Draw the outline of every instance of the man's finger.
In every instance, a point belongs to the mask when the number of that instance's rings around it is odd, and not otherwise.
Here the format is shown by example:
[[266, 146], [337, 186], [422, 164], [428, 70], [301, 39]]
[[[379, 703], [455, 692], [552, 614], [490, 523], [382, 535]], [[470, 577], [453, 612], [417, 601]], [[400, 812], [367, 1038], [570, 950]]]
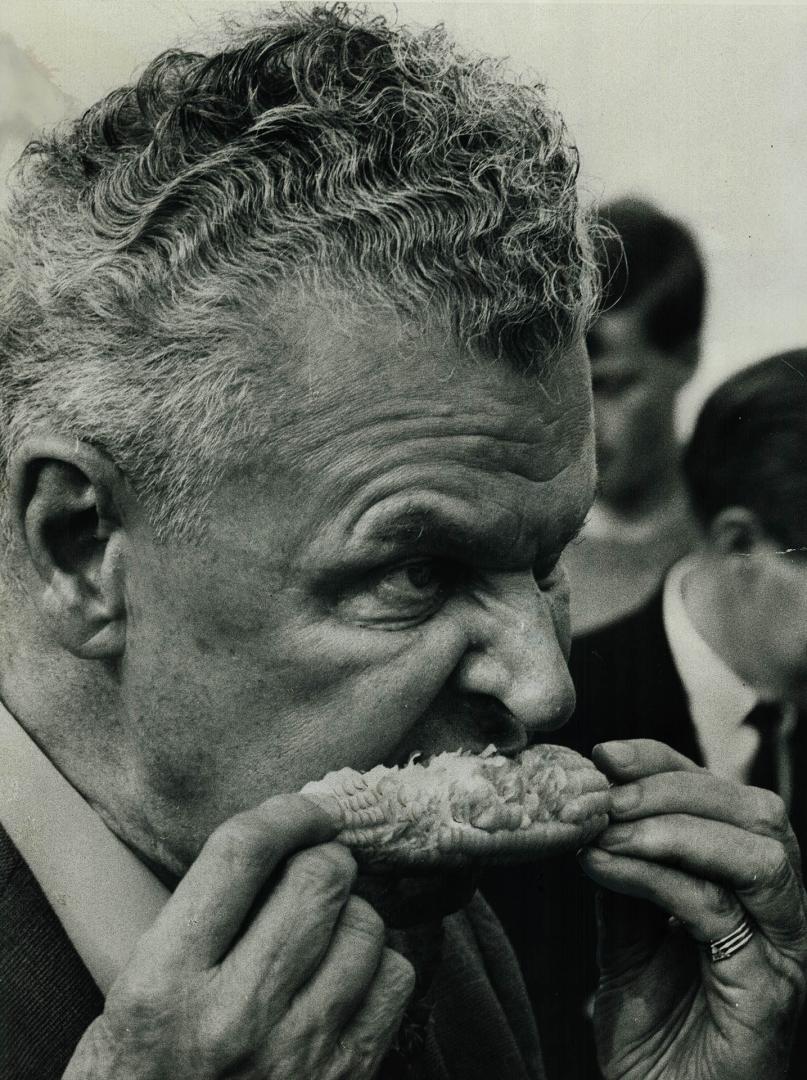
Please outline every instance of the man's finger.
[[783, 842], [793, 866], [801, 868], [801, 854], [789, 821], [784, 803], [778, 795], [762, 788], [744, 786], [701, 770], [696, 772], [681, 771], [651, 775], [627, 784], [616, 786], [611, 790], [611, 810], [614, 821], [629, 821], [658, 815], [681, 813], [700, 818], [724, 822], [748, 831], [771, 837]]
[[236, 815], [225, 822], [212, 833], [153, 926], [141, 939], [136, 952], [148, 964], [154, 956], [166, 969], [203, 969], [217, 963], [240, 932], [257, 895], [278, 865], [296, 851], [331, 840], [337, 831], [330, 819], [309, 800], [297, 795], [284, 795], [269, 799], [256, 808]]
[[[584, 868], [599, 884], [630, 896], [648, 899], [673, 915], [696, 941], [703, 944], [721, 939], [736, 929], [745, 913], [735, 897], [727, 891], [674, 869], [600, 851], [586, 852]], [[712, 995], [710, 1008], [727, 1009], [726, 1020], [737, 1022], [741, 1030], [760, 1020], [758, 1000], [767, 997], [767, 1008], [782, 1017], [782, 989], [788, 988], [788, 1011], [793, 1007], [792, 984], [803, 984], [805, 944], [803, 939], [800, 948], [781, 949], [757, 928], [747, 943], [730, 957], [718, 963], [710, 963], [705, 949], [692, 954], [692, 964], [708, 975], [705, 986], [707, 995]], [[687, 951], [672, 930], [666, 944], [654, 957], [652, 963], [658, 974], [651, 980], [655, 990], [651, 998], [658, 1018], [669, 1017], [669, 1008], [684, 998], [695, 973], [692, 967], [681, 962]], [[605, 977], [619, 981], [626, 970], [618, 951], [612, 947], [604, 952], [611, 969], [606, 968]], [[634, 1009], [646, 1012], [648, 1004], [640, 995]], [[600, 923], [600, 932], [608, 940], [608, 927]], [[669, 986], [670, 974], [677, 978], [677, 987]], [[678, 958], [676, 963], [670, 963], [671, 951]], [[654, 975], [652, 970], [646, 970], [645, 977]], [[773, 977], [765, 982], [765, 973]]]
[[357, 871], [355, 860], [345, 846], [334, 842], [300, 851], [289, 859], [278, 881], [230, 952], [222, 961], [222, 973], [240, 993], [247, 993], [265, 1000], [265, 1008], [272, 1017], [279, 1016], [285, 1011], [293, 997], [315, 972], [330, 948], [346, 909], [351, 902], [350, 893]]
[[663, 743], [648, 739], [633, 739], [631, 740], [606, 742], [596, 745], [592, 752], [592, 759], [597, 767], [608, 776], [620, 782], [625, 782], [658, 773], [686, 771], [705, 771], [689, 759]]
[[[636, 1040], [637, 1031], [658, 1031], [681, 1000], [685, 998], [697, 964], [682, 963], [682, 942], [679, 935], [671, 932], [668, 914], [649, 899], [612, 891], [610, 875], [603, 874], [603, 883], [608, 887], [597, 890], [597, 957], [600, 974], [595, 1000], [594, 1021], [601, 1047]], [[626, 992], [626, 986], [653, 986], [653, 994]], [[583, 865], [591, 873], [590, 865]]]
[[[736, 896], [724, 886], [698, 878], [679, 869], [661, 866], [640, 858], [590, 849], [581, 855], [581, 863], [587, 874], [602, 887], [636, 900], [649, 901], [663, 910], [665, 923], [671, 914], [700, 942], [716, 940], [730, 932], [743, 916], [743, 908]], [[612, 953], [618, 955], [625, 947], [624, 938], [626, 934], [639, 936], [641, 932], [623, 917], [620, 925], [615, 921], [607, 927], [608, 935], [603, 943], [606, 950], [602, 959], [613, 962]], [[603, 900], [603, 910], [625, 911], [614, 901], [610, 906]], [[656, 939], [669, 932], [668, 926], [661, 935], [659, 922], [655, 927]]]
[[368, 1080], [376, 1075], [379, 1066], [399, 1030], [405, 1009], [415, 987], [415, 973], [412, 964], [394, 950], [385, 948], [376, 977], [360, 1009], [339, 1037], [333, 1072], [326, 1074], [326, 1080]]
[[293, 1000], [287, 1021], [302, 1031], [310, 1029], [311, 1035], [305, 1037], [321, 1041], [324, 1049], [348, 1023], [366, 998], [379, 969], [385, 946], [385, 928], [383, 920], [367, 901], [352, 895], [344, 908], [333, 934], [328, 951], [319, 967]]
[[602, 848], [611, 855], [617, 855], [645, 861], [649, 867], [660, 871], [659, 863], [702, 881], [704, 889], [711, 883], [737, 895], [751, 914], [766, 937], [780, 948], [802, 948], [807, 930], [803, 887], [783, 845], [772, 837], [761, 836], [722, 822], [708, 822], [683, 814], [672, 814], [612, 825], [598, 838], [595, 849]]

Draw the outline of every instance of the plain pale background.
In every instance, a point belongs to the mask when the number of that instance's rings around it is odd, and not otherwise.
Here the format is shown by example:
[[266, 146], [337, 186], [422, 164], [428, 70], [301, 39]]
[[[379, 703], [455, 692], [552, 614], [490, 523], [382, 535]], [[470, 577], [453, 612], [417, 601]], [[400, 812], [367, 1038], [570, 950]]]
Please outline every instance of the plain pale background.
[[[467, 49], [507, 58], [514, 71], [547, 83], [581, 150], [584, 187], [594, 200], [631, 192], [646, 194], [693, 225], [707, 257], [711, 284], [702, 374], [683, 404], [684, 427], [702, 394], [729, 371], [772, 352], [807, 342], [807, 5], [764, 4], [464, 2], [404, 2], [367, 5], [403, 22], [427, 25], [442, 21]], [[253, 11], [259, 4], [206, 0], [2, 0], [0, 28], [45, 69], [51, 80], [70, 100], [66, 108], [74, 112], [131, 77], [158, 51], [178, 42], [202, 45], [214, 34], [218, 14], [224, 11]], [[0, 117], [24, 106], [0, 71]], [[36, 124], [59, 117], [28, 100]]]

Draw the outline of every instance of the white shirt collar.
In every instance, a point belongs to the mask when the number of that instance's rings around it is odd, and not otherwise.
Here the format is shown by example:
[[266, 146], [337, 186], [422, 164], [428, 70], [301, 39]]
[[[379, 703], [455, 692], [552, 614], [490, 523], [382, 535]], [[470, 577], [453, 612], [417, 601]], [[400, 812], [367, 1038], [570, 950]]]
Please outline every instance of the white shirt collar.
[[102, 992], [106, 993], [140, 937], [154, 920], [170, 894], [152, 872], [117, 838], [5, 708], [0, 703], [0, 821], [31, 870], [81, 958]]

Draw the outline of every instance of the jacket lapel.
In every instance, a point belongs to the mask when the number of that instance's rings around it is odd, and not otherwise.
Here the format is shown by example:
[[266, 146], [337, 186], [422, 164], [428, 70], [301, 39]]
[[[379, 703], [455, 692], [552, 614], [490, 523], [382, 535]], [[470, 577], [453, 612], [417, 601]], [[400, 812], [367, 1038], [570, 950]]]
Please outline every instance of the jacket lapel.
[[103, 998], [70, 942], [29, 869], [0, 826], [0, 1033], [0, 1076], [24, 1080], [59, 1080], [77, 1044], [87, 1027], [103, 1008]]

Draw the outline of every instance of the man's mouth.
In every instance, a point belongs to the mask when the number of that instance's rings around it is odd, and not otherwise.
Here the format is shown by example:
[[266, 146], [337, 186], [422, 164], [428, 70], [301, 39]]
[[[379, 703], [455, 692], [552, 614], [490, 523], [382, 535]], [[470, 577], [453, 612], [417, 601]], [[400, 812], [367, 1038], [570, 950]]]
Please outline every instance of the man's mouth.
[[433, 705], [436, 720], [419, 723], [409, 732], [404, 742], [395, 748], [382, 763], [389, 767], [402, 767], [407, 765], [416, 753], [421, 764], [428, 764], [439, 752], [459, 750], [481, 752], [492, 744], [498, 753], [509, 758], [514, 758], [537, 740], [511, 712], [499, 703], [486, 696], [467, 694], [459, 701], [447, 703], [438, 700]]

